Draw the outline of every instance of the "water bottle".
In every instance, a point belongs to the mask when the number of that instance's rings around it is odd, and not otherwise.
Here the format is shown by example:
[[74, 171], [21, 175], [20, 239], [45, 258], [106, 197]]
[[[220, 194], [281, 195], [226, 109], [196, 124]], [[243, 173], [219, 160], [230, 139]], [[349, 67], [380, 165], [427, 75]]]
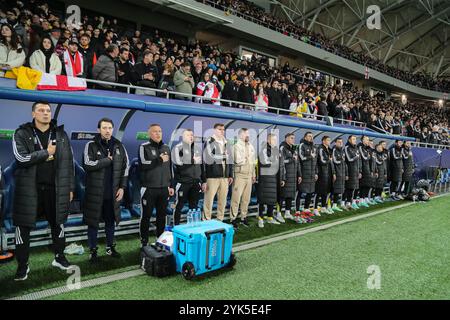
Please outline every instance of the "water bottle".
[[193, 223], [193, 214], [192, 209], [189, 209], [188, 213], [187, 214], [187, 224], [189, 225]]
[[201, 212], [200, 209], [195, 209], [194, 216], [194, 222], [197, 227], [200, 223], [201, 216]]

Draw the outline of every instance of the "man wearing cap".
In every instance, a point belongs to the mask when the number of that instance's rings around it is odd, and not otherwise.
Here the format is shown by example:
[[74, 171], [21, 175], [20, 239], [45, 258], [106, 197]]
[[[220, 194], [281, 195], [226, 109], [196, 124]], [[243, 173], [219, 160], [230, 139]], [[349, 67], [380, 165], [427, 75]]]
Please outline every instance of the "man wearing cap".
[[78, 50], [78, 41], [76, 37], [69, 39], [69, 44], [67, 49], [65, 49], [61, 57], [63, 65], [63, 74], [68, 76], [81, 77], [85, 77], [84, 70], [84, 63], [82, 54]]
[[52, 28], [50, 32], [50, 38], [54, 46], [55, 48], [61, 36], [61, 32], [60, 28]]

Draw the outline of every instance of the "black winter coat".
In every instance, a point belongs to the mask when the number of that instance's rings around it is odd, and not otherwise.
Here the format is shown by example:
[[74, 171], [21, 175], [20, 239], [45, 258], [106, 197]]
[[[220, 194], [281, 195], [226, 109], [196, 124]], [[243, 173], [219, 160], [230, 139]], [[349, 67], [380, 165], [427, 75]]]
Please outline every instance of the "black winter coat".
[[205, 181], [209, 178], [228, 178], [233, 177], [233, 166], [232, 162], [230, 158], [233, 153], [228, 149], [229, 147], [227, 141], [221, 153], [220, 144], [214, 137], [210, 137], [206, 142], [205, 146], [204, 155], [204, 176], [202, 180]]
[[375, 172], [374, 164], [372, 156], [372, 149], [368, 146], [364, 146], [361, 142], [358, 146], [358, 150], [360, 155], [361, 166], [361, 170], [362, 176], [359, 183], [360, 183], [360, 187], [373, 187], [374, 181], [374, 170]]
[[259, 204], [276, 205], [277, 201], [278, 174], [280, 166], [280, 157], [278, 147], [275, 146], [273, 147], [266, 143], [266, 144], [262, 146], [259, 154], [258, 163], [258, 172], [257, 195]]
[[395, 182], [400, 182], [402, 181], [403, 171], [403, 159], [402, 148], [397, 148], [395, 147], [390, 150], [390, 181]]
[[402, 178], [403, 179], [401, 180], [406, 182], [410, 181], [413, 175], [414, 171], [414, 162], [412, 150], [410, 149], [403, 148], [402, 152], [403, 156], [403, 166], [404, 170]]
[[111, 138], [113, 142], [111, 151], [112, 161], [108, 157], [108, 153], [101, 144], [101, 136], [97, 135], [94, 140], [87, 143], [84, 150], [83, 159], [84, 157], [83, 165], [86, 172], [86, 188], [83, 211], [83, 218], [85, 223], [90, 226], [97, 228], [102, 216], [102, 204], [105, 196], [104, 192], [106, 191], [104, 185], [105, 181], [105, 170], [109, 170], [112, 165], [112, 187], [115, 219], [117, 226], [120, 222], [121, 218], [120, 202], [115, 201], [115, 196], [119, 188], [125, 189], [127, 185], [129, 166], [129, 161], [126, 149], [120, 141], [113, 137]]
[[151, 188], [162, 188], [171, 186], [172, 180], [171, 160], [164, 163], [160, 155], [165, 153], [170, 156], [171, 152], [169, 147], [161, 141], [159, 144], [150, 139], [150, 141], [140, 145], [139, 150], [139, 166], [140, 182], [142, 187]]
[[299, 164], [298, 154], [294, 146], [289, 146], [286, 142], [282, 142], [280, 146], [280, 182], [282, 181], [286, 182], [284, 186], [280, 188], [280, 197], [287, 199], [295, 199], [296, 192], [297, 178], [299, 176], [301, 176], [301, 171]]
[[345, 190], [345, 178], [347, 174], [347, 165], [345, 159], [344, 149], [335, 147], [332, 151], [332, 162], [334, 170], [336, 176], [336, 180], [333, 184], [333, 194], [343, 194]]
[[316, 192], [322, 194], [327, 194], [331, 192], [332, 188], [332, 183], [333, 183], [332, 179], [335, 172], [332, 160], [332, 152], [330, 148], [326, 148], [324, 145], [320, 145], [318, 148], [317, 166], [318, 170], [318, 179], [316, 183]]
[[383, 152], [375, 152], [374, 156], [375, 164], [375, 174], [376, 172], [374, 187], [378, 189], [383, 189], [387, 181], [387, 160], [386, 162], [387, 157], [385, 153]]
[[347, 143], [344, 149], [347, 167], [347, 174], [348, 180], [346, 180], [345, 187], [347, 189], [359, 189], [359, 175], [361, 172], [361, 168], [360, 155], [358, 149], [356, 145], [354, 146], [348, 143]]
[[[34, 136], [33, 131], [34, 124], [30, 122], [22, 125], [15, 131], [12, 143], [17, 166], [14, 174], [15, 178], [15, 190], [13, 204], [13, 225], [34, 228], [37, 216], [38, 200], [36, 182], [36, 172], [38, 164], [46, 161], [49, 155], [47, 149], [39, 150], [35, 150]], [[64, 126], [56, 126], [56, 122], [52, 121], [51, 127], [56, 133], [55, 171], [56, 211], [56, 224], [65, 224], [69, 213], [70, 193], [75, 190], [73, 156], [69, 138], [64, 130]]]
[[176, 145], [172, 152], [173, 153], [174, 175], [174, 184], [180, 183], [187, 184], [199, 183], [202, 182], [202, 173], [203, 167], [201, 163], [195, 163], [194, 156], [199, 157], [201, 160], [202, 153], [201, 149], [194, 143], [190, 144], [190, 145], [184, 142], [180, 142], [180, 143]]
[[299, 146], [300, 168], [301, 166], [300, 174], [302, 181], [299, 186], [299, 191], [302, 193], [314, 193], [315, 191], [316, 181], [314, 176], [318, 174], [317, 161], [317, 149], [311, 141], [311, 143], [304, 140], [302, 140]]

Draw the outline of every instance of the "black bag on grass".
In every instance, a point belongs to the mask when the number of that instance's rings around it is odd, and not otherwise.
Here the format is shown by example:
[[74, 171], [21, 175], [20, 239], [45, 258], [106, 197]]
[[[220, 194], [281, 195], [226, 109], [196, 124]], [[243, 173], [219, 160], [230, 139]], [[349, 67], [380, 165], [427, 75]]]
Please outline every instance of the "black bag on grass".
[[172, 252], [168, 251], [161, 247], [156, 245], [142, 247], [141, 253], [141, 267], [148, 275], [152, 276], [161, 277], [168, 276], [172, 275], [176, 273], [176, 269], [175, 258]]

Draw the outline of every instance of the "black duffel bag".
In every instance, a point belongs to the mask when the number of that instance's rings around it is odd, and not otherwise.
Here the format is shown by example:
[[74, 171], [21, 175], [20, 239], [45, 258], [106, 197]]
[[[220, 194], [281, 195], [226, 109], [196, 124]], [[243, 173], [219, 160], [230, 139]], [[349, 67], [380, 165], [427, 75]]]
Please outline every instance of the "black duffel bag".
[[176, 267], [175, 258], [173, 253], [159, 246], [154, 245], [143, 247], [141, 251], [141, 267], [149, 276], [163, 277], [172, 275], [176, 273]]

